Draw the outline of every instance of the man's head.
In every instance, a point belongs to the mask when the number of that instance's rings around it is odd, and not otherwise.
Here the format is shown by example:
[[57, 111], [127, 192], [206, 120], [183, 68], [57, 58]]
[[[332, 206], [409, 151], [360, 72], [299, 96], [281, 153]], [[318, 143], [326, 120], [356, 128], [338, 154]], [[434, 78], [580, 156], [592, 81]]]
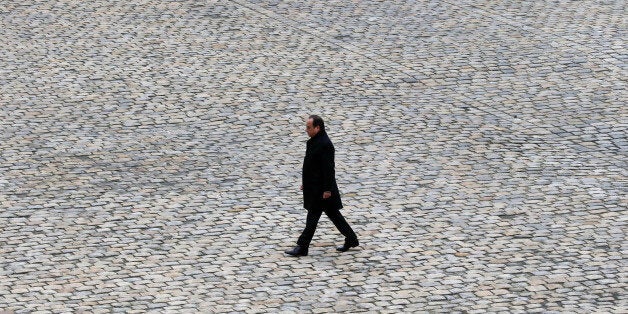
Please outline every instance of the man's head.
[[325, 129], [324, 122], [322, 118], [316, 115], [310, 115], [306, 123], [306, 131], [309, 137], [313, 137], [317, 135], [320, 131], [325, 131]]

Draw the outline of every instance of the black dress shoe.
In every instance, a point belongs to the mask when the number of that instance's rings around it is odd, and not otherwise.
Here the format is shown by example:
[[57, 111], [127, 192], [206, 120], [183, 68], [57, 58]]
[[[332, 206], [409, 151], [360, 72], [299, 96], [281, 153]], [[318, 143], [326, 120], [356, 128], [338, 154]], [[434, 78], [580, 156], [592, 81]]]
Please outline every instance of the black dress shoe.
[[293, 249], [285, 251], [286, 254], [297, 257], [300, 256], [307, 256], [308, 254], [308, 248], [304, 248], [300, 246], [297, 246], [293, 248]]
[[354, 241], [345, 241], [345, 243], [341, 246], [337, 247], [337, 251], [343, 252], [347, 251], [351, 248], [353, 247], [357, 247], [359, 244], [358, 240], [357, 239]]

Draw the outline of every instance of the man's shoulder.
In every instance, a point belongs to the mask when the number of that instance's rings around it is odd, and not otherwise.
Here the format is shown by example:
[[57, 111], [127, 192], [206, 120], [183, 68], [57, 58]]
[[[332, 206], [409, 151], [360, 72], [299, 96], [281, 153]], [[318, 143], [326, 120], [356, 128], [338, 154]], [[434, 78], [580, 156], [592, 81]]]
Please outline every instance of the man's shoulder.
[[327, 134], [324, 134], [320, 139], [319, 141], [320, 145], [325, 146], [333, 146], [333, 144], [331, 140]]
[[333, 144], [330, 138], [328, 137], [326, 137], [324, 141], [321, 144], [321, 149], [326, 153], [333, 153], [335, 149]]

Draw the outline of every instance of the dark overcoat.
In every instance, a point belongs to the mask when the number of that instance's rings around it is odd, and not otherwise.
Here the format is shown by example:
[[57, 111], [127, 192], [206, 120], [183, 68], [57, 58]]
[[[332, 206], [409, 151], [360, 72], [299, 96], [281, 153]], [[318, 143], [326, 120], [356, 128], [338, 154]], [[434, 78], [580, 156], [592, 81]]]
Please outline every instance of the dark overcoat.
[[[334, 147], [326, 132], [321, 130], [313, 137], [307, 141], [307, 146], [303, 164], [302, 177], [304, 208], [310, 210], [339, 209], [343, 208], [335, 176]], [[323, 194], [326, 190], [332, 193], [330, 198], [323, 200]]]

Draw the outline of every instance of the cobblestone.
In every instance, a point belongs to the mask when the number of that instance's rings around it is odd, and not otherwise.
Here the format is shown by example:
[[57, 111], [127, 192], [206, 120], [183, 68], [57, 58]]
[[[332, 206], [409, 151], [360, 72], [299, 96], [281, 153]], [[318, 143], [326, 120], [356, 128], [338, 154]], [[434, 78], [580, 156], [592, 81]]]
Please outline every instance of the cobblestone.
[[[0, 313], [203, 312], [382, 312], [522, 312], [627, 313], [626, 226], [627, 189], [626, 4], [622, 1], [282, 1], [262, 0], [208, 1], [0, 1], [0, 283]], [[294, 242], [304, 222], [299, 185], [305, 139], [303, 119], [314, 112], [326, 118], [337, 152], [337, 172], [347, 218], [358, 234], [362, 246], [340, 255], [333, 248], [343, 240], [330, 222], [322, 219], [308, 257], [287, 259], [282, 252]]]

